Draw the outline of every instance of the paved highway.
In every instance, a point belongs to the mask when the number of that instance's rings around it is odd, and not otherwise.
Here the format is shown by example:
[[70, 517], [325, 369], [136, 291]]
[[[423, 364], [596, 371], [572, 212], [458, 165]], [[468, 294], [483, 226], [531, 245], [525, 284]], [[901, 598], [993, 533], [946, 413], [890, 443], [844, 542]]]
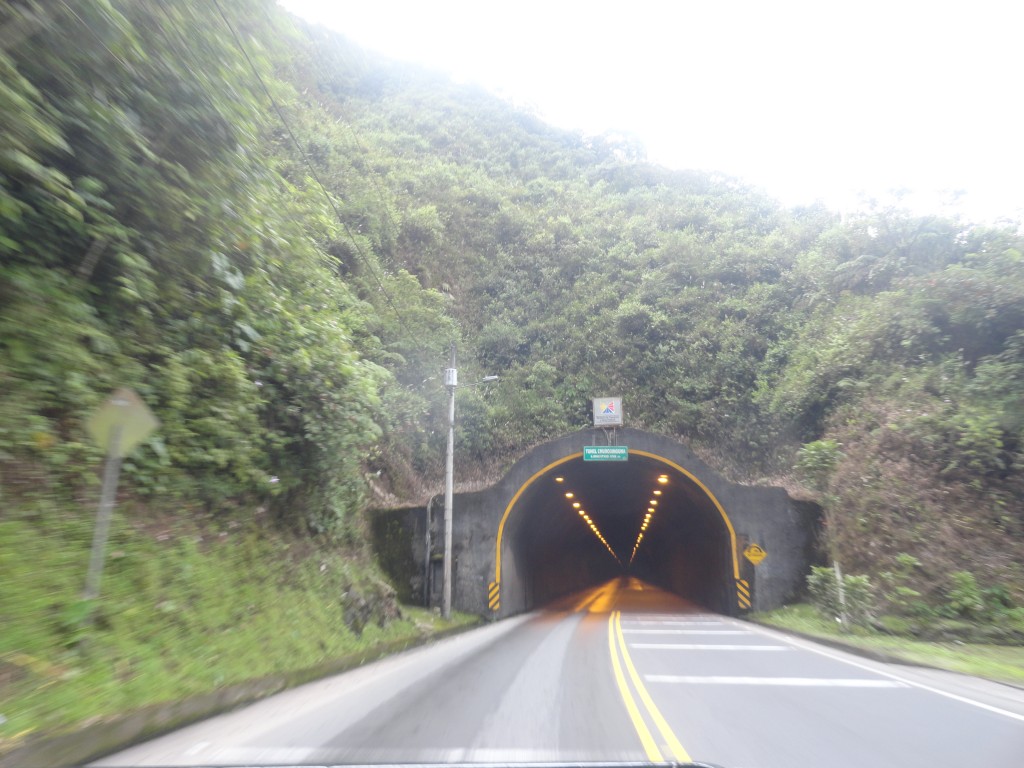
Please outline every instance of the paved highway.
[[645, 760], [705, 761], [730, 768], [904, 768], [975, 765], [990, 768], [1024, 767], [1024, 690], [951, 674], [873, 662], [726, 617], [701, 612], [669, 594], [636, 581], [612, 581], [547, 610], [501, 622], [293, 690], [98, 761], [95, 765], [243, 765], [336, 763]]

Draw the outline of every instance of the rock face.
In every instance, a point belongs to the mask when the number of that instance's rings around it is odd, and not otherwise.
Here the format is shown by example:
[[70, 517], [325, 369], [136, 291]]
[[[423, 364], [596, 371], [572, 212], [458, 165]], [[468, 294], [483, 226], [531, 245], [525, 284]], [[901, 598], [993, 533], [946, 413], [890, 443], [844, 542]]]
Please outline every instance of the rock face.
[[372, 582], [367, 584], [351, 585], [340, 595], [340, 602], [346, 626], [356, 634], [361, 635], [366, 626], [373, 623], [382, 628], [389, 623], [402, 617], [400, 606], [395, 590], [389, 585], [383, 582]]

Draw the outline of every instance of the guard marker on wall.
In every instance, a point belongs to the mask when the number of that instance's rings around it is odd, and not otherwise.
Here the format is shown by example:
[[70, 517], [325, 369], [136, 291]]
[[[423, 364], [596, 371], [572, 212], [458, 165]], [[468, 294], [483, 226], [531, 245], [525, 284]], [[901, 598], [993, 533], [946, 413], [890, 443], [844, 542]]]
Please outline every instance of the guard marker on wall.
[[490, 609], [495, 612], [499, 610], [500, 606], [500, 582], [493, 581], [489, 583], [488, 600], [488, 604]]
[[755, 543], [750, 543], [744, 550], [743, 554], [753, 565], [757, 566], [762, 562], [767, 555], [767, 552], [759, 545]]
[[743, 579], [736, 579], [737, 593], [737, 600], [739, 608], [743, 610], [749, 610], [751, 607], [750, 592], [748, 580]]

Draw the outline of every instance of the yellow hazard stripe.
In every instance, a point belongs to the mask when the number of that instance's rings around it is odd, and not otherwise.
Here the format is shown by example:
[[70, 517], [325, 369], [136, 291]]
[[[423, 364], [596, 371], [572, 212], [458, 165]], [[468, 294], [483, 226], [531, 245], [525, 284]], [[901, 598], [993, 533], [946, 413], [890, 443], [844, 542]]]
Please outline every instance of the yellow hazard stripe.
[[752, 606], [750, 595], [749, 582], [744, 579], [736, 579], [737, 595], [737, 603], [740, 609], [748, 609]]
[[500, 583], [496, 582], [492, 582], [489, 584], [488, 597], [488, 602], [489, 608], [493, 611], [499, 610], [500, 606]]

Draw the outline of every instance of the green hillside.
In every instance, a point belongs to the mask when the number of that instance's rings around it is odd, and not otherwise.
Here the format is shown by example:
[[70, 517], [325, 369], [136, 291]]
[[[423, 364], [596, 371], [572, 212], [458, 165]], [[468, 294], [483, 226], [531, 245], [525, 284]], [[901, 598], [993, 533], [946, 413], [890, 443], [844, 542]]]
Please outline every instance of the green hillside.
[[[102, 456], [83, 429], [86, 417], [117, 386], [133, 387], [161, 419], [162, 429], [124, 463], [120, 525], [170, 520], [171, 544], [240, 528], [266, 544], [259, 557], [277, 558], [285, 542], [305, 541], [360, 566], [350, 580], [374, 583], [364, 512], [389, 501], [421, 502], [442, 487], [445, 401], [440, 379], [451, 340], [458, 344], [462, 377], [501, 374], [501, 385], [459, 395], [460, 479], [493, 479], [529, 446], [586, 426], [591, 395], [622, 395], [630, 425], [677, 437], [734, 481], [779, 483], [824, 505], [829, 549], [849, 572], [871, 575], [888, 610], [990, 621], [1024, 602], [1024, 241], [1020, 221], [998, 227], [880, 208], [845, 218], [821, 206], [793, 210], [725, 175], [664, 169], [644, 161], [643, 148], [615, 136], [589, 137], [558, 130], [482, 91], [367, 53], [338, 36], [298, 24], [269, 0], [14, 2], [0, 7], [0, 536], [7, 579], [0, 603], [2, 665], [30, 647], [75, 668], [74, 578], [83, 565]], [[32, 552], [45, 540], [55, 541], [61, 588], [33, 592]], [[961, 601], [965, 578], [969, 573], [976, 597]], [[128, 554], [118, 568], [145, 567]], [[182, 621], [176, 607], [160, 620]]]

